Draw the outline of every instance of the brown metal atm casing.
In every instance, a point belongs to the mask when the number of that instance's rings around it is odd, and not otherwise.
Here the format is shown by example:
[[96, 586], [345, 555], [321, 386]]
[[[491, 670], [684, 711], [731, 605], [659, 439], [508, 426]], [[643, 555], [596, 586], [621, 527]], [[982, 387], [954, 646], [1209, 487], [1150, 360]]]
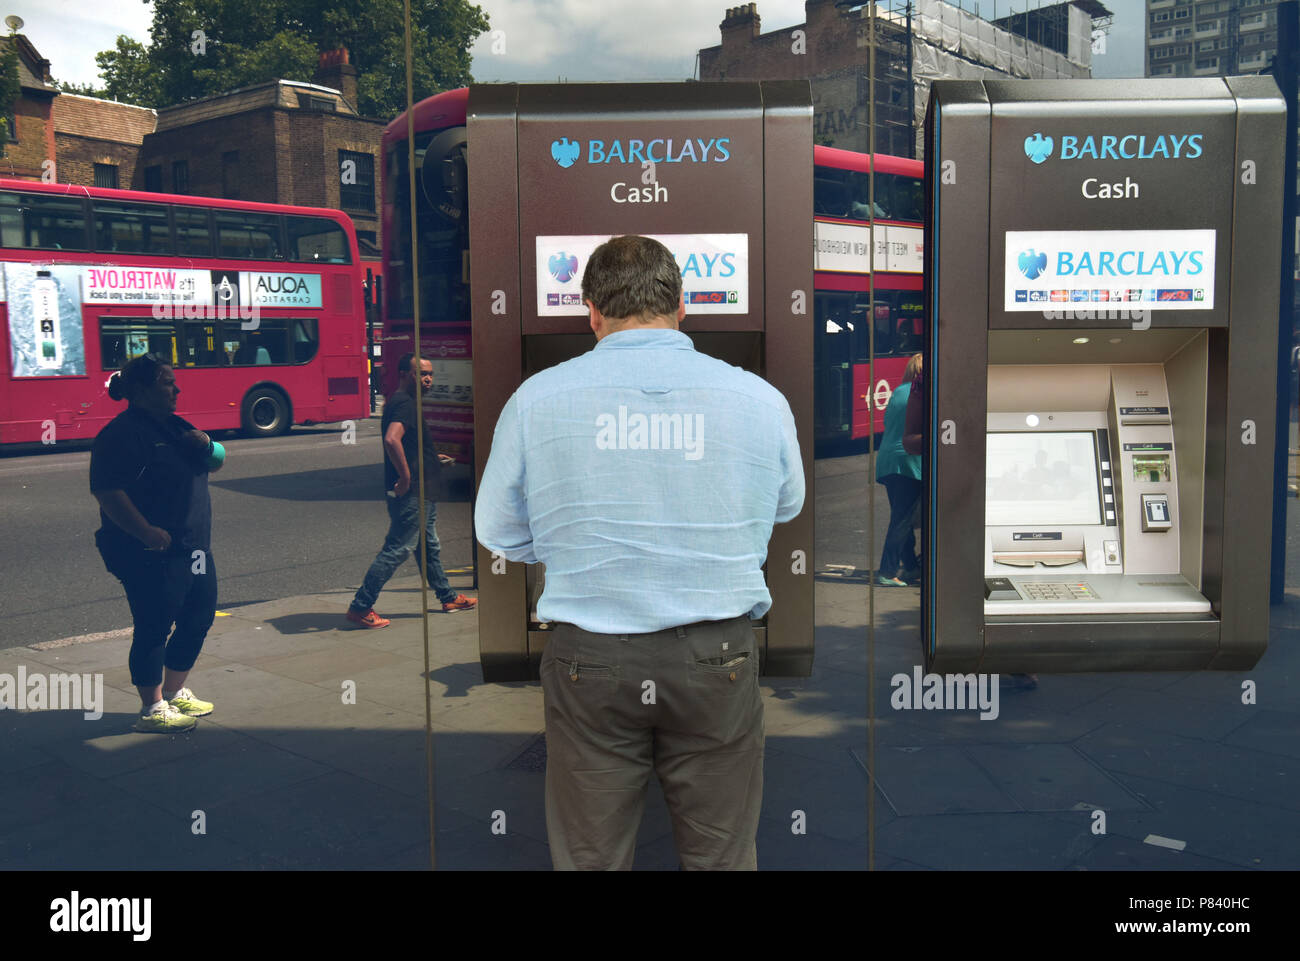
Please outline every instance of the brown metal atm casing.
[[[476, 484], [481, 481], [497, 419], [507, 399], [527, 376], [592, 349], [595, 343], [585, 313], [553, 317], [539, 305], [538, 237], [745, 234], [749, 269], [744, 312], [692, 313], [690, 302], [682, 328], [699, 350], [761, 375], [787, 397], [800, 439], [807, 491], [804, 509], [793, 521], [774, 526], [765, 574], [774, 602], [758, 632], [763, 674], [799, 676], [810, 675], [813, 655], [812, 268], [812, 107], [807, 82], [753, 83], [478, 85], [471, 87], [467, 106]], [[535, 680], [547, 632], [533, 618], [528, 565], [496, 559], [478, 544], [480, 660], [486, 681]], [[631, 190], [645, 199], [629, 203]]]
[[[1177, 80], [939, 81], [933, 84], [926, 123], [927, 327], [925, 393], [923, 653], [929, 669], [942, 672], [1246, 669], [1256, 664], [1267, 643], [1273, 457], [1284, 105], [1270, 77]], [[1186, 521], [1183, 574], [1209, 603], [1207, 613], [995, 615], [985, 601], [986, 429], [990, 430], [992, 367], [1003, 378], [1020, 364], [1027, 382], [1051, 365], [1164, 364], [1172, 404], [1172, 446], [1178, 452], [1185, 507], [1200, 512]], [[1032, 289], [1041, 246], [1016, 273], [1014, 238], [1089, 231], [1213, 231], [1214, 268], [1197, 285], [1212, 292], [1212, 308], [1169, 309], [1170, 300], [1196, 298], [1197, 291], [1161, 290], [1155, 302], [1098, 303], [1108, 291], [1094, 291], [1089, 304], [1051, 302], [1031, 310], [1013, 298], [1044, 293]], [[1141, 289], [1151, 281], [1129, 274], [1095, 286]], [[1126, 313], [1133, 307], [1150, 309], [1148, 330]]]

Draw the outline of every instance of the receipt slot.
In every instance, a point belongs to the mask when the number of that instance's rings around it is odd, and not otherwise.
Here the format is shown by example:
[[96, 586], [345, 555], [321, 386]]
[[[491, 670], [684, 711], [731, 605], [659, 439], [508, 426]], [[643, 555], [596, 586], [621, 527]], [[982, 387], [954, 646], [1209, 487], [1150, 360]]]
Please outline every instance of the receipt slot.
[[940, 672], [1250, 669], [1267, 643], [1272, 464], [1282, 176], [1285, 109], [1271, 78], [1249, 77], [1134, 81], [938, 81], [933, 85], [927, 118], [927, 327], [925, 392], [923, 649], [929, 669]]
[[[756, 83], [488, 85], [470, 87], [468, 106], [469, 225], [476, 482], [481, 482], [498, 416], [507, 399], [527, 376], [591, 350], [596, 345], [579, 292], [588, 256], [613, 235], [648, 234], [667, 245], [682, 268], [687, 315], [681, 327], [698, 350], [763, 376], [786, 397], [796, 422], [807, 489], [804, 509], [793, 521], [773, 527], [765, 571], [773, 605], [757, 630], [762, 674], [796, 676], [810, 675], [813, 655], [812, 248], [807, 241], [812, 207], [812, 107], [807, 82]], [[540, 566], [508, 562], [478, 545], [480, 661], [486, 681], [535, 680], [549, 629], [535, 614], [545, 575]]]

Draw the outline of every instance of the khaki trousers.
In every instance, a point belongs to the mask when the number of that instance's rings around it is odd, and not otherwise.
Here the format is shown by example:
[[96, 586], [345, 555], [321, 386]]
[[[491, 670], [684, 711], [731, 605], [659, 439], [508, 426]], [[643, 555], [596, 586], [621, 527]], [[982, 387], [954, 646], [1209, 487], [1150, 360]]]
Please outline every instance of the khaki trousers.
[[557, 624], [544, 650], [540, 668], [544, 693], [547, 747], [546, 816], [553, 866], [558, 870], [630, 870], [650, 772], [657, 772], [671, 818], [679, 861], [686, 870], [756, 870], [755, 839], [761, 806], [764, 734], [755, 637], [747, 615], [726, 620], [702, 622], [647, 634], [613, 635], [591, 633], [570, 624]]

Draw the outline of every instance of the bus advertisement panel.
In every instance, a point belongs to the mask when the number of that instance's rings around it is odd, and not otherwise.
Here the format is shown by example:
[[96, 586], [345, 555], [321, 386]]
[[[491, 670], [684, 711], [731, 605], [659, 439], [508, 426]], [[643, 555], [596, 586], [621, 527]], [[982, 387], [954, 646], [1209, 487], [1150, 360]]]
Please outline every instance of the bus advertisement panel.
[[0, 358], [0, 444], [90, 439], [122, 409], [106, 395], [108, 377], [131, 359], [150, 351], [175, 367], [182, 390], [178, 412], [202, 429], [241, 429], [254, 436], [283, 433], [293, 422], [307, 424], [368, 416], [362, 275], [352, 222], [339, 211], [0, 180]]

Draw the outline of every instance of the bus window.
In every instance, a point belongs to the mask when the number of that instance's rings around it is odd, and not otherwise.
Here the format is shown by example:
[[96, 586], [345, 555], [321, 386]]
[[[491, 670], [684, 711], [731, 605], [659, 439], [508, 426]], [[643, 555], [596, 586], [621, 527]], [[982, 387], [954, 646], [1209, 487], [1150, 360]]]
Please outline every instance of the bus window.
[[208, 211], [201, 208], [176, 208], [174, 212], [175, 234], [175, 251], [178, 256], [205, 257], [212, 257], [212, 237]]
[[298, 262], [319, 262], [337, 264], [349, 264], [351, 260], [345, 233], [337, 223], [323, 218], [295, 216], [286, 216], [290, 260]]
[[317, 320], [313, 318], [291, 319], [291, 340], [293, 352], [293, 363], [300, 364], [307, 363], [315, 356], [319, 343]]
[[175, 365], [178, 361], [175, 333], [171, 322], [143, 319], [108, 317], [99, 317], [101, 349], [101, 368], [106, 371], [118, 370], [129, 361], [146, 353], [154, 353], [158, 358]]
[[217, 325], [212, 322], [187, 322], [182, 326], [180, 356], [180, 365], [186, 367], [217, 367], [229, 365], [229, 359], [223, 349]]
[[257, 329], [245, 330], [239, 320], [224, 320], [221, 325], [221, 343], [231, 366], [252, 366], [283, 365], [292, 363], [288, 340], [290, 321], [283, 318], [270, 318], [262, 317]]
[[814, 215], [841, 217], [849, 216], [849, 199], [847, 182], [849, 171], [817, 165], [814, 176]]
[[262, 214], [243, 211], [219, 211], [215, 213], [217, 236], [217, 256], [221, 258], [238, 259], [277, 260], [284, 259], [280, 236], [280, 217], [273, 214]]
[[891, 174], [877, 173], [875, 187], [878, 211], [877, 215], [888, 219], [915, 222], [919, 222], [923, 219], [922, 196], [922, 184], [918, 178]]
[[96, 201], [93, 206], [96, 251], [102, 252], [171, 255], [172, 247], [166, 207], [158, 205]]
[[87, 246], [85, 205], [80, 198], [0, 191], [0, 237], [5, 248], [18, 248], [85, 251]]

